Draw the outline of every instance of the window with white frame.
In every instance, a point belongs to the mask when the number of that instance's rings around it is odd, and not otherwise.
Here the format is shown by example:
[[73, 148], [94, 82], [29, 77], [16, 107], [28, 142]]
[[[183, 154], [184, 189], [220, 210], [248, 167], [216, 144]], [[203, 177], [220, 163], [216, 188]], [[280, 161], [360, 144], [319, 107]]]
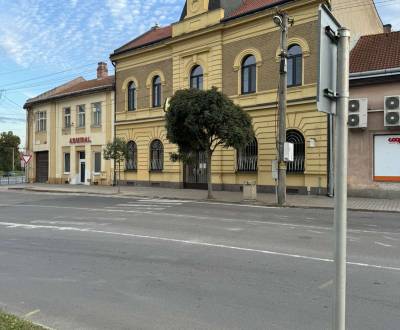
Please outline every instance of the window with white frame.
[[78, 128], [82, 128], [85, 127], [85, 105], [78, 105], [77, 108], [77, 120], [78, 124], [77, 126]]
[[70, 173], [70, 153], [64, 153], [64, 173]]
[[101, 125], [101, 103], [99, 102], [97, 103], [93, 103], [92, 106], [92, 126], [96, 127], [100, 127]]
[[101, 152], [95, 152], [94, 155], [94, 172], [96, 173], [100, 173], [101, 171]]
[[47, 114], [45, 111], [41, 111], [36, 113], [36, 130], [39, 132], [46, 131], [47, 123]]
[[71, 110], [68, 106], [67, 108], [64, 108], [64, 128], [70, 128], [71, 126]]

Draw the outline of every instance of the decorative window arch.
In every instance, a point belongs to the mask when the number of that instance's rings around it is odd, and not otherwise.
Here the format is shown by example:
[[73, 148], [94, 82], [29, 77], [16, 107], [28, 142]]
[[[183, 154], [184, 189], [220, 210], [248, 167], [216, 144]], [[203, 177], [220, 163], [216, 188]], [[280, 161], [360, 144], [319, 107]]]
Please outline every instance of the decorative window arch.
[[291, 129], [286, 132], [286, 141], [294, 144], [294, 162], [287, 162], [287, 173], [304, 173], [305, 169], [305, 139], [302, 133], [297, 130]]
[[204, 75], [203, 68], [199, 65], [195, 65], [192, 69], [190, 75], [190, 88], [202, 90], [203, 89], [203, 85]]
[[302, 85], [303, 77], [303, 55], [302, 48], [297, 44], [293, 44], [288, 48], [287, 71], [287, 83], [288, 87]]
[[127, 92], [128, 104], [128, 111], [133, 111], [137, 109], [137, 87], [134, 81], [130, 81], [128, 84]]
[[[233, 69], [238, 72], [238, 94], [248, 94], [248, 92], [243, 92], [247, 90], [243, 85], [244, 81], [243, 79], [247, 76], [243, 74], [249, 72], [247, 71], [251, 71], [254, 77], [252, 81], [254, 85], [251, 93], [257, 92], [258, 88], [258, 79], [257, 79], [259, 72], [258, 73], [259, 68], [262, 64], [262, 58], [261, 53], [258, 49], [254, 48], [250, 48], [243, 50], [235, 57]], [[249, 64], [251, 63], [251, 67], [244, 72], [243, 67], [245, 64]], [[250, 63], [247, 63], [248, 60]]]
[[244, 148], [237, 150], [237, 169], [238, 171], [247, 172], [253, 172], [257, 171], [258, 165], [258, 143], [256, 138], [254, 138], [251, 142], [244, 147]]
[[241, 69], [241, 93], [244, 94], [256, 93], [257, 76], [257, 72], [256, 59], [254, 55], [248, 55], [243, 59]]
[[126, 170], [131, 171], [136, 171], [137, 169], [137, 145], [134, 141], [130, 141], [127, 143], [128, 155], [127, 153], [126, 166]]
[[163, 170], [164, 160], [164, 150], [162, 142], [160, 140], [156, 139], [151, 142], [150, 147], [150, 170], [153, 171], [161, 171]]
[[162, 87], [161, 79], [159, 75], [157, 75], [153, 77], [152, 84], [152, 107], [160, 107], [161, 105], [161, 97]]

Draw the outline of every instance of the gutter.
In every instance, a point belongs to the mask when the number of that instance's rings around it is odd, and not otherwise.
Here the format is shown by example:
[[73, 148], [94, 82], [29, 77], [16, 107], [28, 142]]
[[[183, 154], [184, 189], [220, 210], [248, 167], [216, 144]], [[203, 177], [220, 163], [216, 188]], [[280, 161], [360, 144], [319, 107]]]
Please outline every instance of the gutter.
[[366, 79], [370, 78], [385, 77], [389, 76], [400, 75], [400, 67], [395, 67], [397, 68], [391, 68], [387, 69], [377, 70], [366, 71], [362, 72], [350, 73], [350, 80]]

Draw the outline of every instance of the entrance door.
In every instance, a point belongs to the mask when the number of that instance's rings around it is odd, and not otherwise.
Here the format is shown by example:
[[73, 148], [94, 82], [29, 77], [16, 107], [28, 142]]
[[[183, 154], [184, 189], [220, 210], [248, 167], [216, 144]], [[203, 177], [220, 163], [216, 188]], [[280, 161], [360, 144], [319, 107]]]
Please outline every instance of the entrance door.
[[207, 162], [205, 152], [197, 152], [193, 163], [185, 165], [185, 172], [184, 176], [185, 178], [184, 183], [184, 187], [191, 189], [207, 189]]
[[44, 151], [46, 152], [37, 152], [36, 155], [36, 182], [42, 183], [46, 183], [48, 180], [48, 151]]
[[85, 184], [85, 169], [86, 165], [85, 158], [85, 152], [79, 152], [79, 165], [80, 179], [80, 183]]

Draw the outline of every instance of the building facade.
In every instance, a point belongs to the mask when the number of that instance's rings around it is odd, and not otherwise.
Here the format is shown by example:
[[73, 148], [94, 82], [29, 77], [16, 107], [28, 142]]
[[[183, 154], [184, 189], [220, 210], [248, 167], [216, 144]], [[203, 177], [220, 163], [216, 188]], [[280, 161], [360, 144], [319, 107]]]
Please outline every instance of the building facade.
[[389, 32], [381, 34], [362, 37], [358, 42], [351, 54], [350, 101], [350, 114], [349, 121], [350, 125], [349, 140], [349, 189], [351, 194], [361, 196], [378, 196], [388, 198], [400, 198], [400, 59], [398, 55], [400, 51], [400, 32]]
[[86, 80], [81, 77], [26, 101], [24, 107], [27, 111], [27, 139], [26, 144], [27, 152], [31, 153], [33, 158], [28, 169], [28, 178], [30, 182], [36, 182], [80, 184], [111, 184], [113, 176], [113, 163], [103, 159], [103, 149], [107, 143], [113, 141], [114, 127], [114, 76], [108, 76], [107, 63], [100, 62], [97, 69], [97, 79], [91, 80]]

